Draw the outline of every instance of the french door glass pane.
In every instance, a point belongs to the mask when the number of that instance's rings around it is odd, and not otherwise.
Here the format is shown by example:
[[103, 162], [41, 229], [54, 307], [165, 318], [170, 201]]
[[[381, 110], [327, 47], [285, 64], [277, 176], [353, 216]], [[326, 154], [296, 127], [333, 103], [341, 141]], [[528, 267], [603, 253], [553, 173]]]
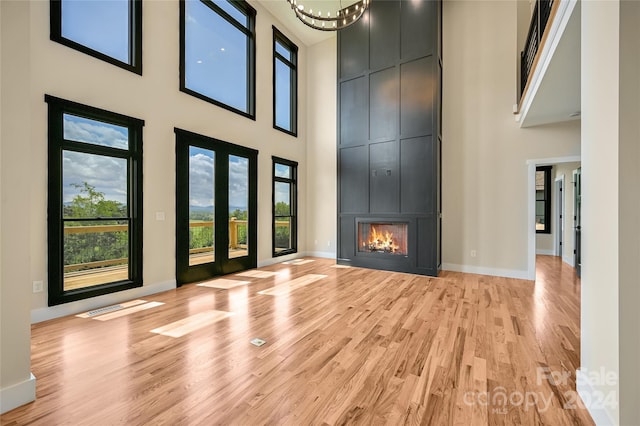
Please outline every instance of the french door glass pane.
[[215, 261], [215, 199], [214, 195], [215, 189], [215, 151], [208, 150], [192, 146], [189, 149], [189, 266], [213, 262]]
[[229, 259], [246, 256], [248, 255], [248, 230], [249, 194], [248, 190], [249, 178], [249, 160], [244, 157], [229, 155], [229, 255]]

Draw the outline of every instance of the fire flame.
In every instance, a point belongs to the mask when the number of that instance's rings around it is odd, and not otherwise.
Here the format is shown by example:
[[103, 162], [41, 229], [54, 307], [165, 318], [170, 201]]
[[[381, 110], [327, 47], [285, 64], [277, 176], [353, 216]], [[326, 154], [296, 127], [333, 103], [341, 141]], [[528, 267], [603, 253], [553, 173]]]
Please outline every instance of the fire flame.
[[399, 250], [399, 246], [394, 243], [393, 238], [393, 234], [387, 231], [382, 232], [377, 230], [375, 226], [371, 226], [369, 238], [368, 242], [363, 242], [363, 246], [365, 246], [368, 250], [380, 252], [393, 253]]

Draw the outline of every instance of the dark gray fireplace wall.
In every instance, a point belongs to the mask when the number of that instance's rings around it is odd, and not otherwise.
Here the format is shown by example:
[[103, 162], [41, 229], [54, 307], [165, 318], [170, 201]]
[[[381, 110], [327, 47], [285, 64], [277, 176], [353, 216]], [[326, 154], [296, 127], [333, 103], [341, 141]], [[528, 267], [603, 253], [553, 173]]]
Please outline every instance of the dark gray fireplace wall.
[[[442, 76], [441, 35], [441, 0], [373, 0], [367, 13], [359, 22], [338, 33], [338, 263], [436, 276], [440, 268], [441, 190], [441, 88]], [[356, 252], [356, 221], [374, 218], [409, 222], [409, 256], [401, 258], [377, 253], [368, 255]]]

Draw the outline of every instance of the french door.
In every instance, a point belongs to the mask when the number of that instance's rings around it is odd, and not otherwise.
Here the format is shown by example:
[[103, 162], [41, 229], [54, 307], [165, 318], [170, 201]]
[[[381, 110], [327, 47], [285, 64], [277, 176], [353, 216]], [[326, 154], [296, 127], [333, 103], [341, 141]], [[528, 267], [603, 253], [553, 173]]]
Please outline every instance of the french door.
[[176, 138], [176, 277], [178, 285], [257, 267], [257, 151], [175, 128]]

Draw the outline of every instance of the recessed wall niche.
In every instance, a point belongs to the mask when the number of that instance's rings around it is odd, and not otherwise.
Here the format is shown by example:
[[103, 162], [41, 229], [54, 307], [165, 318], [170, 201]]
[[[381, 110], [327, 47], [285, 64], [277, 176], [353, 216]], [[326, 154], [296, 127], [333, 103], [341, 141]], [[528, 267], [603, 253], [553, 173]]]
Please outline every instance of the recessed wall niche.
[[[441, 24], [441, 0], [373, 0], [363, 19], [338, 33], [338, 192], [338, 263], [342, 264], [436, 276], [440, 268], [441, 226], [440, 184], [441, 174], [441, 83], [442, 79]], [[363, 225], [376, 224], [375, 231], [369, 231], [363, 243]]]

